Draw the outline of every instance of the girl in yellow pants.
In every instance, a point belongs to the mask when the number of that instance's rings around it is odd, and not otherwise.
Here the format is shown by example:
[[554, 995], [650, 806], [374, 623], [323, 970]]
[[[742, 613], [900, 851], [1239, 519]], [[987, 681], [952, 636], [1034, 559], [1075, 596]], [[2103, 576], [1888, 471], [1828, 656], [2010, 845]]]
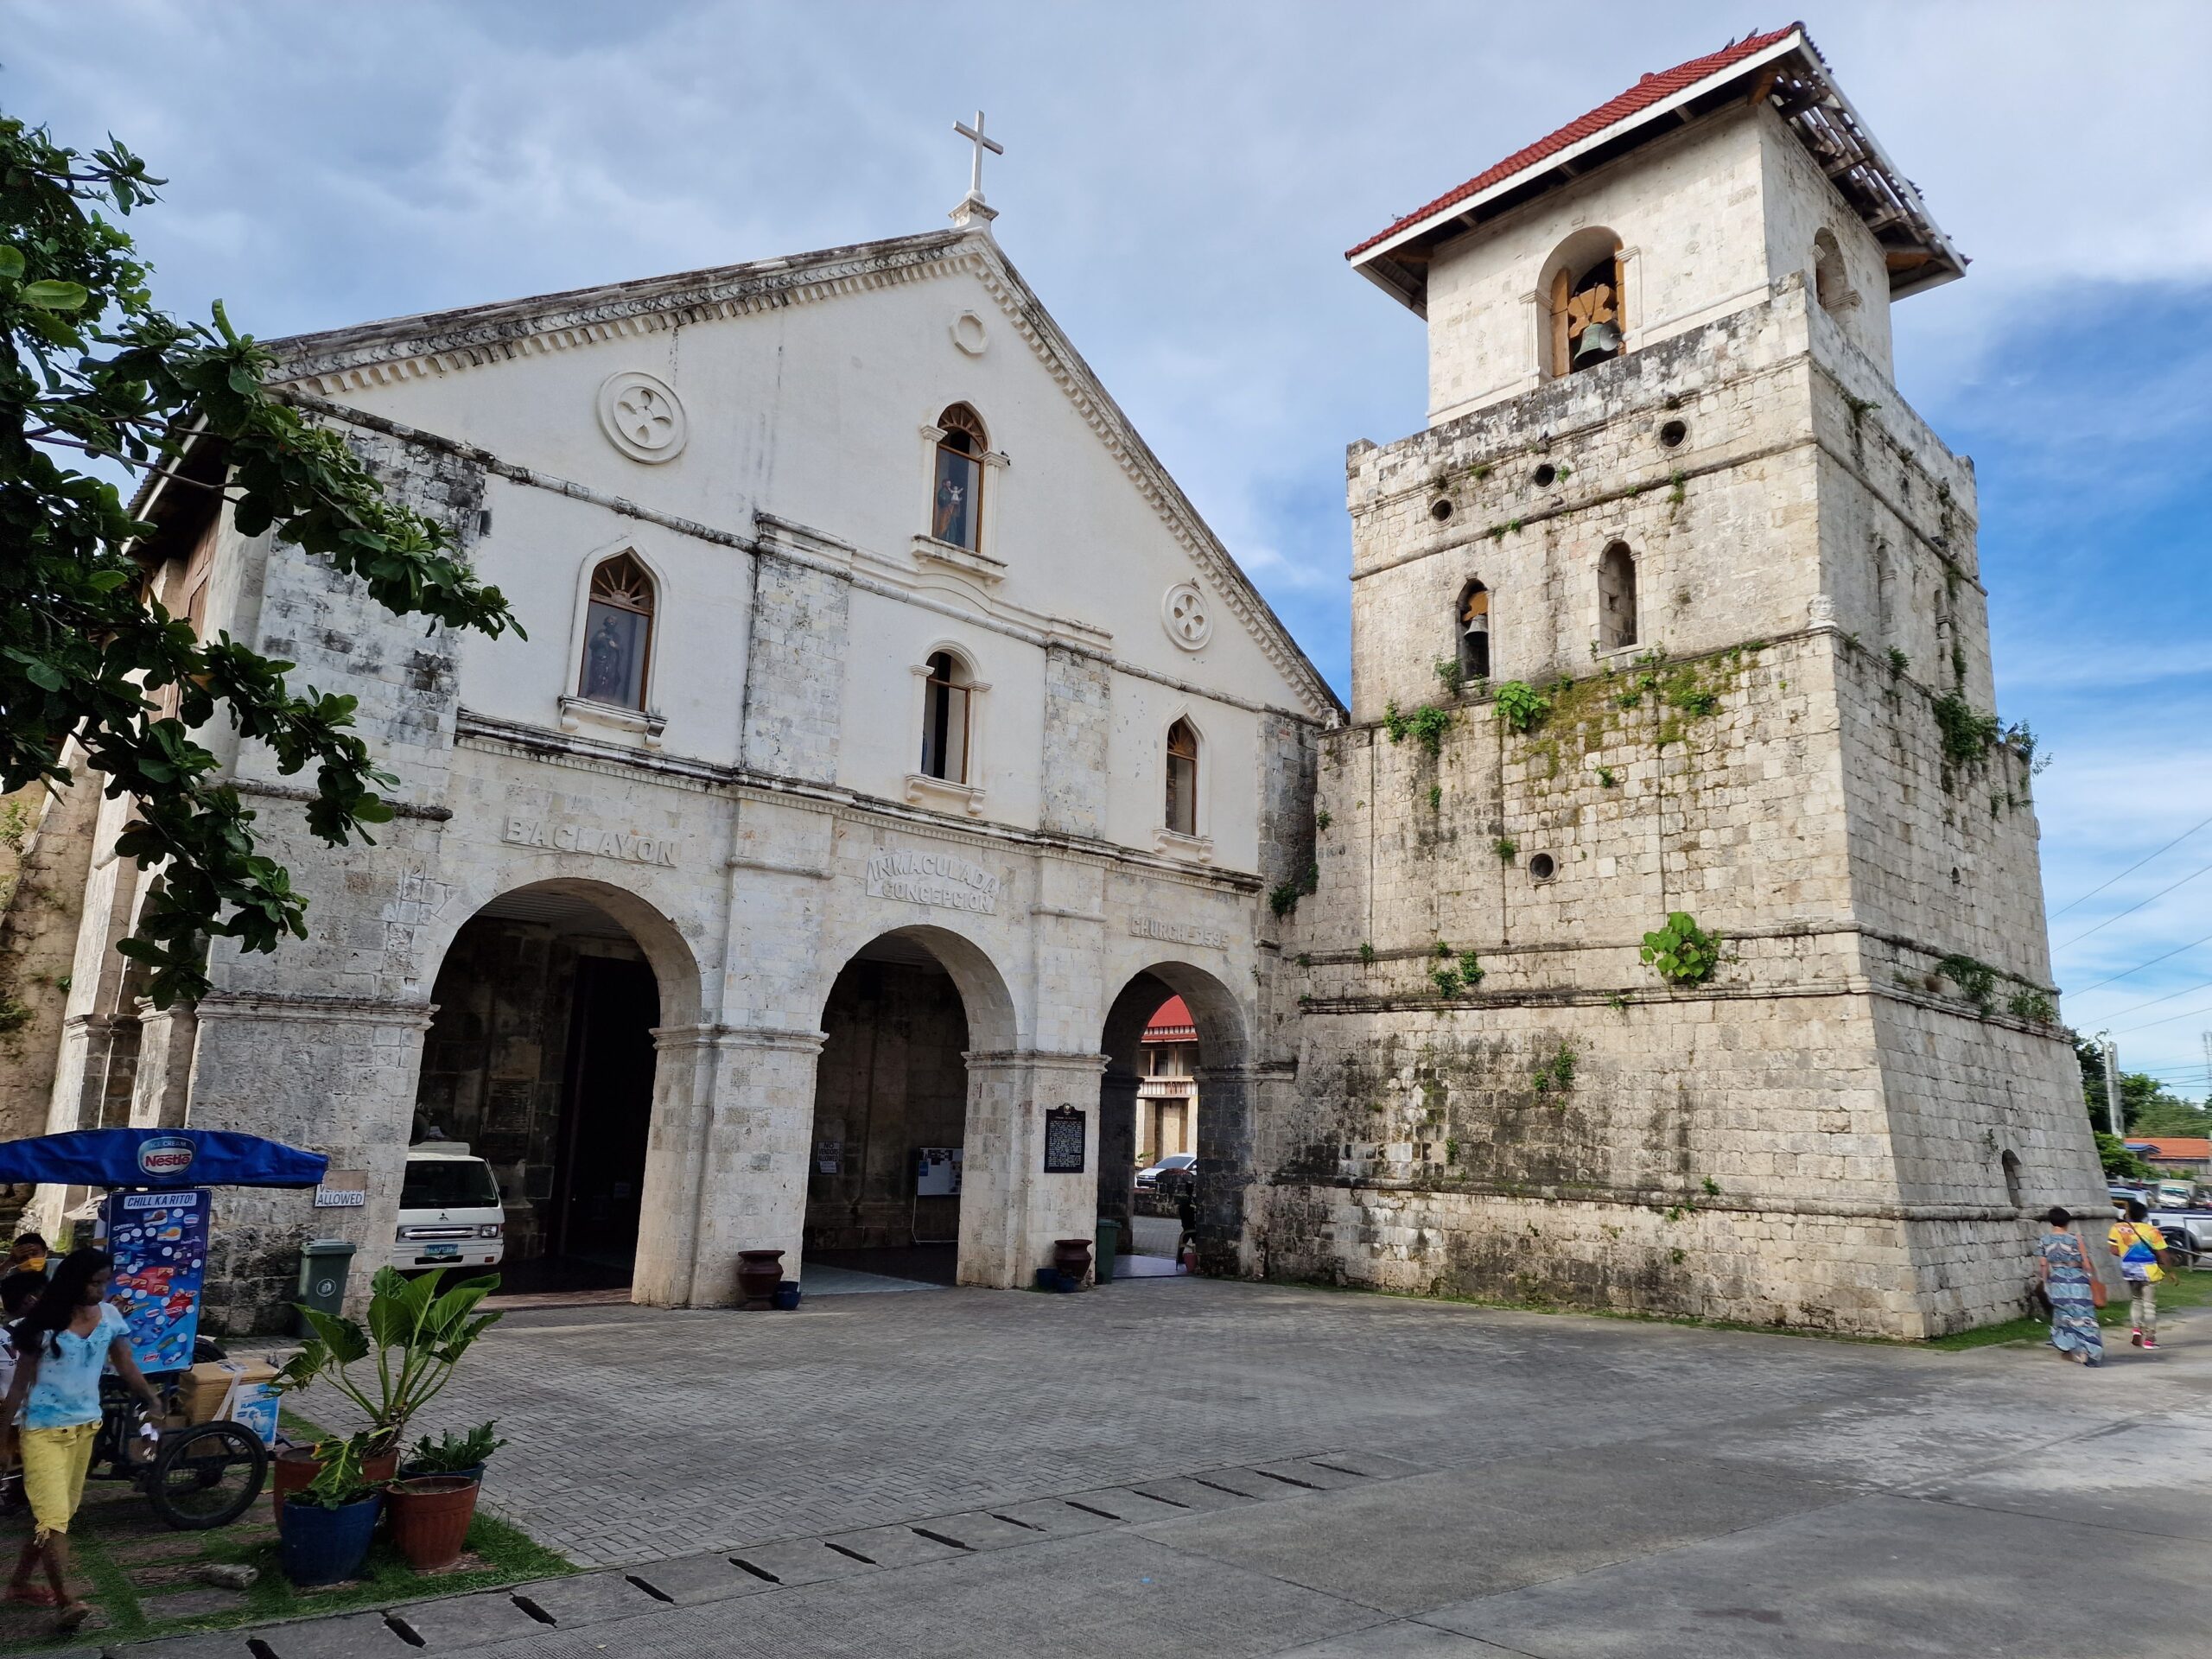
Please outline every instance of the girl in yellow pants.
[[[0, 1421], [12, 1421], [19, 1408], [23, 1413], [21, 1439], [24, 1486], [35, 1523], [6, 1592], [7, 1599], [60, 1609], [59, 1632], [74, 1631], [92, 1610], [69, 1592], [67, 1529], [79, 1504], [100, 1421], [99, 1382], [104, 1364], [111, 1363], [128, 1386], [156, 1413], [161, 1402], [135, 1363], [123, 1315], [105, 1301], [111, 1262], [106, 1253], [87, 1248], [70, 1254], [30, 1310], [11, 1329], [17, 1370], [0, 1411]], [[33, 1573], [42, 1562], [47, 1583], [36, 1583]]]

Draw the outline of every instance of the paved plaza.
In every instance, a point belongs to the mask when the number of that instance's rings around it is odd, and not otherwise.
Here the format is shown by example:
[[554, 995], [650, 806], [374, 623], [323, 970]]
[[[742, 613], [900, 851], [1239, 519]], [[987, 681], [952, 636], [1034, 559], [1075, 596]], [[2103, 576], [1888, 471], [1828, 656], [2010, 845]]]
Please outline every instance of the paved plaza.
[[486, 1501], [595, 1573], [372, 1615], [121, 1649], [139, 1659], [353, 1659], [465, 1651], [485, 1659], [620, 1655], [928, 1656], [1296, 1655], [1304, 1659], [1521, 1654], [1550, 1659], [1762, 1659], [1771, 1655], [2202, 1656], [2211, 1649], [2212, 1318], [2170, 1321], [2170, 1346], [2152, 1358], [2119, 1346], [2099, 1374], [2024, 1346], [1953, 1354], [1203, 1280], [1165, 1280], [1067, 1296], [968, 1290], [823, 1297], [784, 1316], [588, 1306], [509, 1314], [438, 1408], [442, 1421], [497, 1416], [516, 1442], [496, 1459]]

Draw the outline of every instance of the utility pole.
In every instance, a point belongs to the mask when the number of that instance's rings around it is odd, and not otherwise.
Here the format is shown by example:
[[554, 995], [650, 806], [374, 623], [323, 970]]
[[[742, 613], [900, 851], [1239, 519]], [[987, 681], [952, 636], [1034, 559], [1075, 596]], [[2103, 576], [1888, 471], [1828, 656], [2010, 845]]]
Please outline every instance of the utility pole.
[[2109, 1033], [2099, 1033], [2099, 1039], [2102, 1050], [2107, 1091], [2109, 1131], [2114, 1137], [2124, 1137], [2124, 1125], [2118, 1077], [2116, 1046]]

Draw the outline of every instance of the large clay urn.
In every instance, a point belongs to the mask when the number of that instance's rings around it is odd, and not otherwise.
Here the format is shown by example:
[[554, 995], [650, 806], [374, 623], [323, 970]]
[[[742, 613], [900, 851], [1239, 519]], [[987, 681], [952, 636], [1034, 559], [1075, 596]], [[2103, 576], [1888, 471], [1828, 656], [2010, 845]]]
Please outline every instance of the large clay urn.
[[1087, 1238], [1069, 1238], [1054, 1241], [1052, 1265], [1055, 1270], [1072, 1279], [1079, 1285], [1088, 1277], [1091, 1266], [1092, 1242]]
[[753, 1249], [741, 1251], [737, 1274], [741, 1309], [772, 1309], [774, 1296], [784, 1277], [780, 1264], [784, 1252], [779, 1249]]

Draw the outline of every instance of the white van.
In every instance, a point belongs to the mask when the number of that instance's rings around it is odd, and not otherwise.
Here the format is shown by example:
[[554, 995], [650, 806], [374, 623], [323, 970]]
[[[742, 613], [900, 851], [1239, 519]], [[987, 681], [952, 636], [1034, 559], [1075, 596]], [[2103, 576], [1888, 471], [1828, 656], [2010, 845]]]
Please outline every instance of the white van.
[[495, 1267], [503, 1260], [505, 1216], [500, 1191], [489, 1165], [461, 1141], [420, 1142], [408, 1149], [396, 1238], [390, 1265], [404, 1272], [438, 1267]]

